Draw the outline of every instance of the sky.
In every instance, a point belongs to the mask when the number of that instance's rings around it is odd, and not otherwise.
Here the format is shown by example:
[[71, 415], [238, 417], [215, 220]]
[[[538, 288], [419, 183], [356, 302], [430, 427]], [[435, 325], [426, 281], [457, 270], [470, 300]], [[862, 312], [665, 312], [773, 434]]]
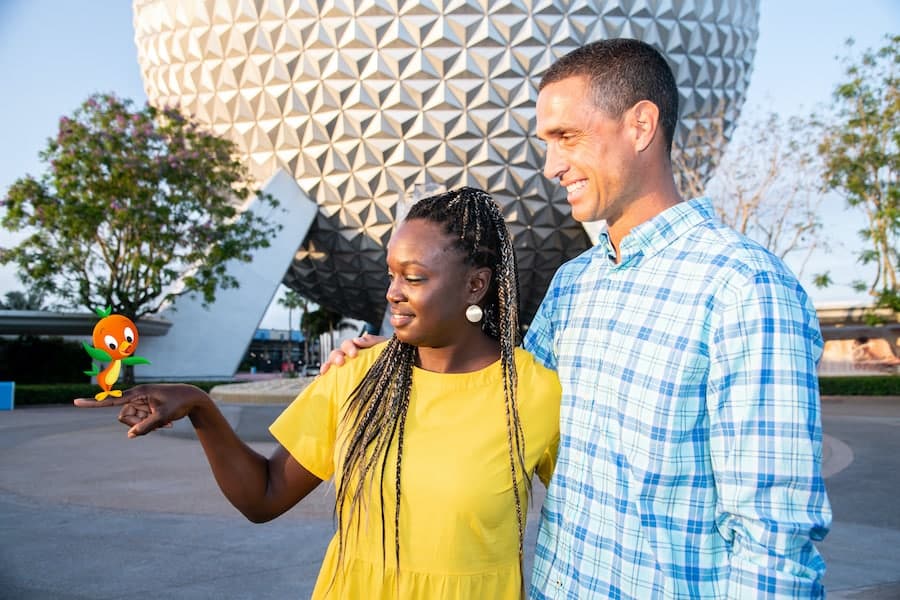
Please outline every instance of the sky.
[[[131, 1], [121, 0], [0, 0], [0, 133], [0, 194], [4, 195], [11, 184], [25, 174], [39, 175], [44, 171], [38, 155], [55, 132], [59, 117], [70, 114], [93, 92], [114, 92], [141, 105], [146, 101], [134, 40]], [[802, 115], [828, 106], [834, 86], [841, 81], [843, 69], [836, 57], [845, 55], [844, 41], [851, 36], [859, 49], [882, 47], [885, 34], [900, 34], [900, 3], [896, 0], [857, 0], [849, 5], [845, 0], [761, 0], [758, 41], [745, 110], [775, 111], [781, 116]], [[853, 290], [847, 285], [867, 272], [856, 262], [857, 232], [864, 224], [861, 213], [845, 209], [842, 198], [830, 198], [822, 214], [830, 250], [815, 254], [800, 279], [817, 306], [849, 302], [865, 303], [868, 297]], [[11, 266], [0, 267], [0, 294], [23, 288]], [[287, 328], [287, 311], [273, 305], [263, 319], [262, 327]], [[811, 275], [829, 269], [836, 284], [822, 290], [812, 285]], [[0, 228], [0, 246], [11, 246], [21, 237]]]

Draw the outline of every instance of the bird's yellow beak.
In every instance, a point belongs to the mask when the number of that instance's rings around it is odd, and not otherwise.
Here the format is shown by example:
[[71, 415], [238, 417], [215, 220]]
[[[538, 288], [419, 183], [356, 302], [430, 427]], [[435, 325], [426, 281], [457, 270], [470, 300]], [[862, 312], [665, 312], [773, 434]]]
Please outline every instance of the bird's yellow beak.
[[128, 351], [132, 348], [132, 344], [127, 341], [123, 340], [120, 346], [119, 351], [124, 354], [130, 352]]

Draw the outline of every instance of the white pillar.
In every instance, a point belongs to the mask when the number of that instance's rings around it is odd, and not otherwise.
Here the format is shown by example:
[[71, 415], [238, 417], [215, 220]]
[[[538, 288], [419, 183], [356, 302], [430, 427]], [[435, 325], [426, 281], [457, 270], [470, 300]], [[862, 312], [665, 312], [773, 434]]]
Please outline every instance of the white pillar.
[[283, 226], [268, 247], [255, 250], [251, 262], [230, 261], [227, 272], [238, 280], [240, 288], [217, 290], [215, 302], [204, 309], [200, 295], [193, 297], [189, 294], [178, 297], [170, 308], [160, 313], [160, 317], [173, 323], [166, 335], [155, 337], [141, 337], [137, 354], [150, 360], [152, 364], [135, 366], [135, 380], [193, 380], [228, 379], [234, 375], [253, 335], [262, 320], [317, 212], [317, 206], [299, 187], [294, 179], [281, 169], [264, 186], [263, 191], [275, 197], [280, 206], [273, 208], [254, 199], [248, 210]]

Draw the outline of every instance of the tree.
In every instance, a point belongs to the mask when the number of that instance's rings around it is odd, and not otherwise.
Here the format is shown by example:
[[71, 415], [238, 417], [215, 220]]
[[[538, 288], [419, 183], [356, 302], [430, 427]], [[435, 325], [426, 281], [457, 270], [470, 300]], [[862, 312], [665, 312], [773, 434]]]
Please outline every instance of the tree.
[[328, 333], [329, 337], [333, 339], [333, 332], [342, 319], [342, 315], [336, 311], [326, 307], [321, 306], [317, 309], [306, 313], [303, 318], [302, 324], [309, 335], [309, 340], [316, 338], [320, 338], [324, 333]]
[[[843, 59], [846, 81], [837, 86], [833, 95], [834, 118], [826, 127], [826, 133], [818, 148], [826, 166], [824, 176], [827, 187], [843, 194], [849, 206], [864, 210], [868, 226], [859, 233], [867, 245], [858, 256], [863, 264], [875, 264], [876, 270], [873, 280], [867, 285], [859, 281], [859, 289], [867, 289], [877, 300], [878, 304], [900, 310], [900, 291], [897, 278], [898, 260], [897, 242], [900, 231], [900, 185], [900, 89], [900, 35], [885, 36], [885, 45], [877, 50], [866, 50], [858, 57], [848, 56]], [[847, 40], [848, 51], [853, 47], [853, 40]]]
[[292, 313], [293, 309], [301, 309], [300, 325], [300, 329], [305, 341], [304, 346], [304, 365], [309, 365], [308, 341], [308, 337], [304, 329], [304, 321], [307, 311], [309, 301], [294, 290], [288, 288], [282, 297], [278, 298], [278, 304], [288, 309], [289, 332], [288, 351], [288, 357], [292, 356], [291, 352], [292, 336]]
[[[716, 212], [723, 221], [764, 246], [780, 258], [797, 257], [797, 269], [801, 275], [814, 250], [825, 245], [819, 211], [824, 196], [820, 186], [821, 167], [814, 149], [807, 140], [816, 138], [818, 127], [812, 120], [799, 117], [784, 119], [777, 114], [744, 113], [711, 179], [707, 182], [698, 168], [686, 163], [682, 154], [674, 155], [673, 162], [683, 195], [690, 198], [708, 194], [713, 200]], [[720, 147], [727, 142], [724, 129], [715, 126], [699, 133], [696, 142], [709, 147]]]
[[[107, 307], [134, 320], [156, 312], [180, 294], [198, 293], [206, 305], [214, 302], [216, 289], [239, 287], [239, 282], [225, 271], [228, 260], [250, 261], [252, 250], [269, 245], [268, 239], [281, 227], [240, 209], [253, 193], [250, 175], [238, 160], [235, 144], [205, 131], [174, 108], [147, 107], [132, 111], [131, 102], [111, 95], [93, 95], [70, 117], [61, 117], [58, 132], [39, 156], [49, 169], [39, 178], [27, 175], [13, 183], [3, 201], [7, 211], [1, 223], [10, 231], [34, 231], [15, 247], [0, 249], [0, 263], [16, 263], [22, 280], [36, 294], [57, 299], [59, 306], [87, 308]], [[278, 204], [271, 196], [259, 193], [260, 201], [272, 206]]]
[[316, 337], [324, 333], [332, 332], [342, 319], [342, 315], [338, 312], [329, 308], [320, 306], [317, 310], [311, 311], [304, 315], [303, 325], [310, 334]]
[[33, 291], [24, 292], [15, 290], [5, 293], [5, 301], [0, 301], [0, 309], [8, 310], [27, 311], [39, 311], [44, 310], [43, 297]]

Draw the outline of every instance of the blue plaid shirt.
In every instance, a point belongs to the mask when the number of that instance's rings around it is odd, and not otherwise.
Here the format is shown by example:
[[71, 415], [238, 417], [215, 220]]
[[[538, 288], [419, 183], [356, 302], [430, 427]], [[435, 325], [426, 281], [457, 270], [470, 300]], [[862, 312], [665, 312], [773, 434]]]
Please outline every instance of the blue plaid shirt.
[[708, 198], [681, 203], [633, 229], [621, 243], [619, 264], [608, 237], [558, 270], [523, 343], [548, 367], [558, 370], [563, 390], [559, 456], [543, 507], [530, 594], [532, 598], [810, 598], [823, 596], [824, 563], [812, 542], [825, 538], [832, 515], [821, 474], [822, 437], [816, 365], [823, 347], [815, 311], [802, 287], [782, 262], [758, 245], [721, 224]]

